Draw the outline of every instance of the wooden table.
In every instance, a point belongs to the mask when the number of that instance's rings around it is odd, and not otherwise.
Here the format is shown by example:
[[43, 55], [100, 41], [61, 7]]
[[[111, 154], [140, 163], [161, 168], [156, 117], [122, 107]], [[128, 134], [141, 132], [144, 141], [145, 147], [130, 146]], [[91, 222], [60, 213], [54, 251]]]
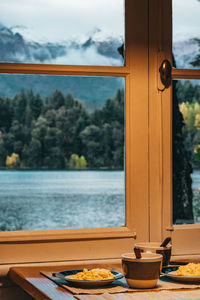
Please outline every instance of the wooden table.
[[[40, 272], [41, 271], [58, 272], [56, 271], [75, 269], [81, 268], [84, 266], [82, 264], [79, 266], [75, 265], [57, 266], [50, 266], [46, 267], [42, 266], [32, 267], [12, 267], [9, 272], [10, 279], [28, 293], [32, 297], [37, 300], [49, 299], [58, 300], [68, 300], [77, 299], [72, 294], [62, 287], [58, 285], [51, 280], [43, 276]], [[200, 289], [198, 290], [180, 291], [166, 291], [148, 292], [144, 292], [128, 293], [131, 300], [132, 299], [177, 299], [200, 299]], [[83, 267], [94, 268], [101, 267], [109, 268], [113, 268], [120, 272], [121, 272], [121, 265], [117, 264], [110, 263], [98, 264], [96, 263], [94, 264], [87, 265]], [[86, 295], [82, 298], [89, 300], [93, 300], [93, 298], [100, 300], [105, 300], [104, 295]], [[124, 300], [124, 294], [115, 294], [118, 300]], [[113, 294], [109, 299], [113, 297], [115, 297]]]
[[[12, 267], [9, 272], [10, 279], [24, 290], [31, 296], [35, 299], [56, 299], [60, 300], [65, 299], [65, 300], [69, 299], [70, 300], [75, 299], [72, 294], [65, 289], [57, 285], [57, 284], [40, 274], [40, 271], [45, 271], [56, 272], [66, 270], [82, 268], [83, 266], [79, 267], [76, 265], [67, 265], [65, 266], [57, 266], [41, 267], [43, 266], [37, 267]], [[121, 272], [121, 264], [105, 263], [104, 264], [100, 263], [91, 264], [84, 266], [90, 268], [96, 268], [100, 266], [110, 269], [114, 268], [117, 271]]]

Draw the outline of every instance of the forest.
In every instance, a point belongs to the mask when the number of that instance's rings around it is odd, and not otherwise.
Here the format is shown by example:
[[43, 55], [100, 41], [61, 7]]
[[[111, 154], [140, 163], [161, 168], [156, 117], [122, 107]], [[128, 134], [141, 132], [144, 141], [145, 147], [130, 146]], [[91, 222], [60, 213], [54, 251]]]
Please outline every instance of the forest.
[[[124, 93], [123, 89], [118, 89], [114, 98], [108, 98], [102, 108], [95, 109], [92, 112], [87, 110], [83, 102], [74, 98], [72, 94], [68, 94], [64, 95], [61, 91], [56, 90], [46, 97], [42, 97], [39, 93], [35, 94], [32, 90], [24, 91], [23, 89], [12, 98], [0, 97], [0, 169], [42, 169], [54, 170], [71, 169], [117, 169], [122, 170], [124, 167]], [[182, 127], [182, 131], [185, 148], [190, 162], [193, 168], [200, 168], [200, 86], [192, 84], [191, 81], [176, 81], [176, 93], [179, 103], [180, 112], [182, 113], [184, 126]]]
[[81, 101], [74, 98], [72, 94], [63, 95], [62, 91], [56, 90], [44, 99], [39, 93], [35, 94], [32, 90], [24, 91], [23, 89], [12, 98], [0, 97], [0, 168], [3, 169], [61, 170], [66, 169], [107, 169], [120, 170], [124, 169], [124, 91], [119, 89], [113, 99], [108, 98], [102, 108], [89, 112]]

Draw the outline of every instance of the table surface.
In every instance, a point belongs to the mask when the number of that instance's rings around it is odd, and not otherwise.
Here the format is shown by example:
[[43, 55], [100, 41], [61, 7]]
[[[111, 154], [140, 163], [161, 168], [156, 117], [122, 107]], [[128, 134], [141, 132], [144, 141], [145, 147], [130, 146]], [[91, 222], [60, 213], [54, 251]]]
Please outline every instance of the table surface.
[[[76, 265], [49, 266], [45, 266], [17, 267], [12, 267], [9, 272], [9, 278], [24, 290], [31, 296], [35, 299], [45, 299], [68, 300], [77, 299], [72, 294], [62, 287], [57, 285], [56, 283], [40, 274], [41, 271], [58, 272], [58, 271], [82, 268], [82, 266], [77, 267], [77, 263]], [[149, 299], [164, 299], [161, 297], [165, 296], [164, 300], [165, 299], [187, 299], [187, 292], [183, 291], [174, 292], [170, 291], [162, 291], [158, 292], [142, 292], [143, 295], [147, 294], [151, 294]], [[113, 268], [121, 273], [121, 264], [105, 263], [103, 265], [100, 263], [96, 263], [94, 264], [89, 264], [83, 267], [90, 268], [95, 268], [100, 267], [109, 268], [109, 269]], [[199, 290], [189, 291], [190, 298], [196, 299], [200, 299], [200, 288]], [[130, 299], [136, 299], [139, 297], [138, 293], [130, 293]], [[101, 300], [105, 299], [103, 295], [95, 295], [95, 299]], [[123, 299], [123, 294], [116, 294], [118, 300]], [[92, 300], [92, 295], [86, 295], [89, 297], [85, 297]]]
[[[76, 265], [49, 266], [41, 267], [43, 266], [37, 267], [12, 267], [9, 272], [10, 279], [18, 285], [30, 295], [35, 299], [56, 299], [63, 300], [61, 299], [70, 300], [75, 299], [72, 294], [62, 287], [57, 285], [56, 283], [40, 274], [41, 271], [58, 272], [58, 271], [76, 269], [81, 269], [83, 266], [77, 267], [77, 263]], [[121, 273], [121, 264], [105, 263], [103, 265], [100, 263], [96, 263], [94, 264], [89, 264], [83, 267], [93, 268], [104, 267], [108, 269], [112, 269], [113, 268]], [[100, 294], [98, 298], [101, 298]]]

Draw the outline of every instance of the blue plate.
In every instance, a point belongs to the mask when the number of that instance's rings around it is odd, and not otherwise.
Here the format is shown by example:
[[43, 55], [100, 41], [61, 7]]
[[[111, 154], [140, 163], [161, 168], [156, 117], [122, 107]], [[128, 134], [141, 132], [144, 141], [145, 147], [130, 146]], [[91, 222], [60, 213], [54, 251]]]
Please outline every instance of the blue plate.
[[[85, 280], [75, 279], [71, 278], [71, 276], [83, 271], [85, 269], [72, 269], [74, 270], [69, 270], [58, 272], [51, 274], [55, 277], [60, 278], [74, 285], [76, 285], [82, 287], [94, 287], [103, 286], [113, 282], [116, 280], [120, 279], [125, 276], [124, 275], [112, 269], [112, 270], [109, 271], [116, 277], [111, 279], [95, 280]], [[89, 269], [87, 270], [92, 270], [90, 269]]]

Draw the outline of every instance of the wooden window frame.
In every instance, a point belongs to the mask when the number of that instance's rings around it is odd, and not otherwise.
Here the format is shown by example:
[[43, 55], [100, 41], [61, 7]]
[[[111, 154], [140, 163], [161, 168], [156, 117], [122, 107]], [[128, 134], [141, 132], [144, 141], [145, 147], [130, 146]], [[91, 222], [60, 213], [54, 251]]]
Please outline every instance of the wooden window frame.
[[0, 73], [29, 74], [72, 75], [95, 76], [121, 76], [125, 78], [126, 84], [125, 90], [126, 108], [126, 132], [125, 136], [126, 152], [126, 227], [112, 228], [82, 229], [66, 230], [28, 231], [4, 232], [0, 232], [0, 265], [18, 263], [36, 262], [65, 261], [85, 259], [100, 259], [119, 258], [122, 253], [132, 251], [134, 241], [137, 231], [137, 240], [149, 240], [149, 186], [148, 151], [148, 128], [149, 124], [148, 107], [148, 0], [135, 1], [131, 0], [125, 0], [126, 38], [126, 57], [125, 66], [121, 67], [55, 65], [0, 63]]
[[[151, 57], [150, 64], [150, 121], [150, 128], [152, 135], [150, 132], [150, 195], [151, 207], [150, 218], [152, 221], [150, 239], [153, 240], [160, 235], [163, 236], [171, 235], [172, 239], [172, 254], [175, 256], [183, 256], [200, 255], [200, 224], [182, 225], [173, 225], [172, 218], [172, 129], [172, 86], [161, 92], [163, 86], [160, 80], [159, 68], [163, 59], [168, 59], [172, 63], [172, 0], [163, 1], [155, 0], [150, 1], [150, 17], [153, 30], [150, 30], [150, 53]], [[172, 79], [200, 79], [200, 69], [184, 69], [172, 68]], [[159, 214], [161, 214], [156, 223], [152, 220]], [[153, 75], [157, 63], [157, 77]], [[159, 17], [153, 21], [153, 15], [158, 15]], [[154, 85], [157, 85], [157, 92], [155, 92]], [[157, 197], [157, 202], [151, 199]]]
[[[172, 225], [170, 229], [171, 231], [172, 229], [172, 236], [174, 243], [174, 247], [173, 254], [178, 256], [183, 255], [187, 256], [188, 255], [200, 255], [200, 224], [184, 224], [182, 225]], [[199, 79], [200, 81], [200, 69], [183, 69], [173, 68], [172, 71], [172, 79]], [[172, 117], [171, 115], [171, 119], [172, 121]], [[171, 214], [171, 218], [172, 220], [172, 216]]]

